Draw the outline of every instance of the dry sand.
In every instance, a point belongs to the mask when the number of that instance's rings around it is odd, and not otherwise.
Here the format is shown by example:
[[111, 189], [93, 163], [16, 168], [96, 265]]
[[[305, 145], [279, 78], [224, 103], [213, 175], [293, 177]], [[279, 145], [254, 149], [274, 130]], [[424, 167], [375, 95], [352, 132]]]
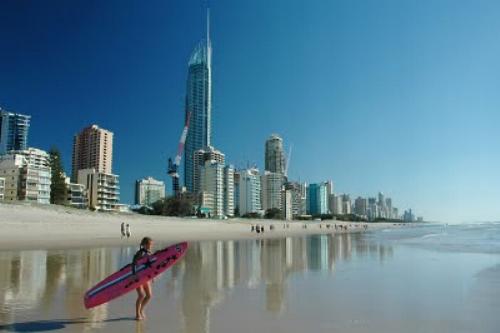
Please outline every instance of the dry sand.
[[[132, 213], [103, 213], [52, 205], [14, 204], [0, 203], [0, 250], [14, 249], [65, 248], [123, 245], [120, 228], [122, 222], [130, 225], [131, 237], [127, 242], [138, 243], [142, 237], [149, 236], [156, 240], [168, 242], [206, 240], [248, 239], [255, 238], [276, 238], [309, 234], [352, 232], [363, 232], [365, 223], [332, 221], [290, 221], [287, 228], [283, 220], [243, 219], [238, 218], [226, 220], [166, 217], [160, 216], [149, 216]], [[392, 223], [368, 223], [368, 230], [392, 227]], [[265, 229], [264, 233], [251, 232], [251, 226], [256, 224], [263, 225]], [[334, 224], [347, 226], [347, 230], [335, 230]]]

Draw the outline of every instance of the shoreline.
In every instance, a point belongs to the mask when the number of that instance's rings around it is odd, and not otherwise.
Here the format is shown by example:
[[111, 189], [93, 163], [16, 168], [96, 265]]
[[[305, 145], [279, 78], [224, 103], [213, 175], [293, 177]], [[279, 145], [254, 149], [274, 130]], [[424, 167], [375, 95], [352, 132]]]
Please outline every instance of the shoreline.
[[[151, 236], [156, 242], [173, 243], [184, 241], [264, 239], [265, 238], [279, 238], [319, 234], [346, 233], [365, 232], [389, 228], [399, 228], [391, 223], [352, 222], [331, 220], [321, 221], [294, 221], [236, 218], [225, 220], [214, 220], [144, 215], [133, 213], [101, 213], [54, 205], [36, 205], [20, 203], [0, 203], [0, 251], [11, 250], [60, 249], [92, 247], [136, 246], [144, 236]], [[122, 238], [120, 230], [122, 222], [130, 224], [131, 238]], [[264, 226], [265, 233], [252, 232], [251, 227], [256, 224]], [[335, 230], [335, 226], [346, 226], [348, 230]], [[272, 224], [275, 230], [270, 230]]]

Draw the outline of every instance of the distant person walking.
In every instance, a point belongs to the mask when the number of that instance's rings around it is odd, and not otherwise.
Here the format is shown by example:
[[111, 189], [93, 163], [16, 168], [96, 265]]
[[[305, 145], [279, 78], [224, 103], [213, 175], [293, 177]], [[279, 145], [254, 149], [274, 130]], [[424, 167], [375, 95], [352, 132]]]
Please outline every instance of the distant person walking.
[[130, 225], [128, 224], [126, 224], [126, 234], [127, 238], [130, 238], [131, 234]]
[[125, 224], [123, 221], [121, 224], [121, 234], [122, 238], [126, 236], [125, 225]]

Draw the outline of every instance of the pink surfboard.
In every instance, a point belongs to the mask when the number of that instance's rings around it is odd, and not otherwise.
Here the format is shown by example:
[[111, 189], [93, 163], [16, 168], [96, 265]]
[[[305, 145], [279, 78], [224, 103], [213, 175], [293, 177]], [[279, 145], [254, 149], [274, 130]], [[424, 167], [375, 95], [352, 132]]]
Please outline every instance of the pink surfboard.
[[164, 249], [160, 250], [149, 256], [145, 256], [137, 261], [135, 275], [132, 273], [132, 264], [129, 264], [100, 282], [85, 293], [84, 300], [84, 304], [87, 309], [106, 303], [135, 289], [144, 283], [154, 278], [172, 266], [183, 257], [188, 247], [187, 241], [178, 244], [170, 246]]

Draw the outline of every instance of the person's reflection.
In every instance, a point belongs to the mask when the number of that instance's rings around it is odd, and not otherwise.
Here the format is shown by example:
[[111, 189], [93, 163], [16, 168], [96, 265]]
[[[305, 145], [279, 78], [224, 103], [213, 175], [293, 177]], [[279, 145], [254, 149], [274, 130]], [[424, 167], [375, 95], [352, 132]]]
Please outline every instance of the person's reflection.
[[144, 321], [136, 321], [136, 331], [134, 332], [139, 333], [141, 333], [145, 332], [144, 327]]

